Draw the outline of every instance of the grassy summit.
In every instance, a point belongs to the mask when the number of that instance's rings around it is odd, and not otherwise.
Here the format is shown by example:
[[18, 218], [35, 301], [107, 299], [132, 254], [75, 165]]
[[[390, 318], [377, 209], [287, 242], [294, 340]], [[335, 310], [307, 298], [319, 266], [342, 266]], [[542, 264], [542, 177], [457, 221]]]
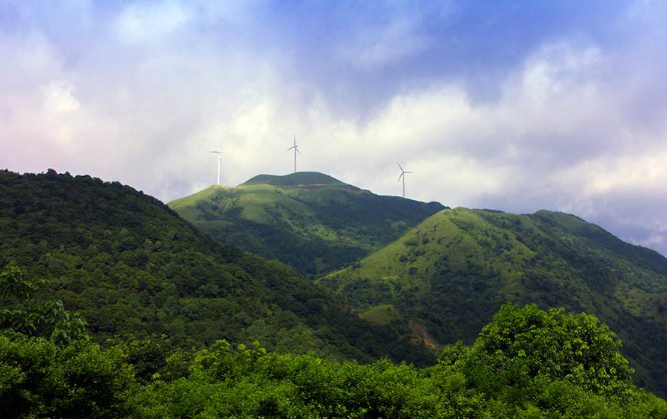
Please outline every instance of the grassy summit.
[[602, 229], [572, 215], [543, 211], [530, 215], [516, 215], [489, 211], [459, 208], [442, 211], [429, 218], [394, 242], [346, 268], [327, 275], [318, 282], [337, 292], [366, 319], [382, 324], [401, 323], [412, 327], [414, 339], [439, 345], [462, 340], [469, 343], [504, 302], [536, 303], [542, 307], [564, 307], [571, 310], [596, 314], [619, 334], [625, 344], [623, 352], [635, 362], [640, 380], [664, 392], [667, 387], [666, 373], [667, 359], [664, 350], [667, 340], [667, 260], [654, 251], [625, 243]]
[[346, 184], [328, 175], [317, 172], [299, 172], [282, 176], [262, 174], [255, 176], [239, 186], [246, 186], [260, 184], [270, 185], [282, 187], [305, 187], [328, 186], [344, 186], [353, 189], [359, 189], [357, 188]]
[[187, 197], [168, 203], [170, 207], [196, 227], [221, 243], [238, 245], [259, 255], [280, 260], [309, 276], [321, 275], [351, 263], [397, 238], [411, 227], [445, 207], [437, 203], [425, 203], [397, 197], [380, 196], [344, 183], [328, 175], [312, 172], [300, 172], [285, 176], [259, 175], [235, 188], [212, 187]]

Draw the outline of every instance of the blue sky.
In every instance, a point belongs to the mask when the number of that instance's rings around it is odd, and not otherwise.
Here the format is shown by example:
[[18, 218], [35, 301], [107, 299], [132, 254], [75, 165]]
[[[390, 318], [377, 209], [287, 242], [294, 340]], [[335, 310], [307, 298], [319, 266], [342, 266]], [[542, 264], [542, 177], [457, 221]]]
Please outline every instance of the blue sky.
[[532, 212], [541, 208], [571, 212], [596, 223], [631, 242], [646, 245], [667, 254], [667, 162], [666, 2], [654, 0], [528, 1], [401, 1], [247, 0], [65, 1], [0, 0], [0, 167], [22, 172], [40, 172], [48, 168], [120, 181], [167, 201], [209, 186], [215, 181], [216, 161], [210, 151], [223, 144], [223, 184], [235, 185], [258, 173], [288, 173], [292, 167], [288, 148], [295, 134], [301, 146], [300, 169], [321, 171], [378, 193], [400, 194], [396, 161], [415, 173], [408, 178], [408, 196], [455, 206], [495, 208], [513, 212]]

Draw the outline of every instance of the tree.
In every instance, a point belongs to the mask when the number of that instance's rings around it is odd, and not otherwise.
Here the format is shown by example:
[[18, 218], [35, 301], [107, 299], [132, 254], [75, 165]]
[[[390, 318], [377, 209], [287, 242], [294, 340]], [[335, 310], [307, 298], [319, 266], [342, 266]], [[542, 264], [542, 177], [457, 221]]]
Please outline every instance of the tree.
[[[539, 309], [533, 304], [522, 308], [506, 303], [482, 331], [470, 350], [464, 353], [459, 348], [446, 350], [441, 358], [441, 364], [457, 364], [477, 374], [476, 381], [495, 382], [497, 390], [509, 386], [521, 387], [528, 380], [535, 382], [565, 381], [599, 395], [613, 395], [620, 394], [631, 385], [632, 370], [627, 361], [620, 353], [621, 342], [606, 325], [601, 325], [596, 317], [588, 314], [566, 314], [563, 309], [551, 309], [547, 312]], [[453, 353], [459, 358], [452, 361]]]
[[39, 337], [31, 337], [16, 333], [10, 336], [0, 335], [0, 418], [116, 418], [125, 417], [123, 403], [126, 397], [126, 392], [131, 392], [136, 384], [132, 372], [132, 367], [125, 362], [123, 352], [118, 348], [103, 349], [89, 340], [78, 340], [65, 345], [57, 345], [53, 342]]
[[44, 284], [44, 280], [27, 277], [21, 268], [13, 264], [8, 264], [0, 273], [0, 329], [7, 329], [28, 335], [45, 337], [58, 344], [66, 344], [73, 340], [87, 337], [86, 324], [85, 320], [79, 313], [72, 313], [66, 310], [61, 300], [50, 300], [37, 297], [37, 293]]

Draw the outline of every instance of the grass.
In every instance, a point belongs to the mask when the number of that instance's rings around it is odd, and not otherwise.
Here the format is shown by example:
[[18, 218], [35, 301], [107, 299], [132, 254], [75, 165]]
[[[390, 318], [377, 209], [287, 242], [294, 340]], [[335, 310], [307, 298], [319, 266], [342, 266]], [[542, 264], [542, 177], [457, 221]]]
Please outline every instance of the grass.
[[390, 304], [382, 304], [370, 308], [367, 310], [359, 314], [359, 317], [372, 323], [382, 325], [389, 325], [392, 321], [397, 319], [400, 317], [397, 310]]
[[[374, 283], [401, 284], [401, 288], [418, 289], [421, 294], [428, 293], [432, 278], [436, 272], [436, 267], [446, 254], [448, 268], [454, 272], [466, 271], [470, 265], [483, 266], [490, 272], [497, 272], [502, 278], [503, 288], [499, 291], [510, 295], [516, 292], [518, 285], [518, 274], [513, 271], [512, 267], [531, 259], [535, 253], [517, 240], [513, 235], [508, 235], [500, 229], [481, 218], [477, 212], [461, 208], [445, 210], [429, 218], [396, 241], [363, 259], [358, 264], [330, 274], [320, 281], [325, 284], [332, 277], [343, 278], [344, 284], [363, 279]], [[493, 251], [501, 242], [504, 246], [502, 250]], [[489, 251], [496, 253], [494, 258], [489, 257]]]
[[171, 202], [170, 206], [196, 227], [225, 244], [238, 245], [262, 256], [279, 259], [305, 274], [313, 277], [337, 269], [379, 248], [397, 238], [407, 230], [444, 207], [436, 203], [428, 204], [401, 198], [378, 196], [320, 173], [306, 172], [283, 176], [260, 175], [234, 188], [209, 188], [188, 197]]
[[370, 319], [382, 318], [382, 308], [392, 306], [391, 319], [408, 324], [411, 320], [425, 326], [437, 342], [450, 343], [460, 339], [470, 342], [501, 304], [508, 301], [521, 304], [536, 303], [542, 307], [564, 307], [570, 310], [595, 314], [614, 329], [627, 344], [626, 355], [635, 361], [641, 379], [659, 386], [666, 386], [661, 372], [667, 364], [664, 343], [667, 339], [667, 274], [663, 273], [665, 258], [656, 258], [652, 251], [624, 243], [598, 227], [572, 215], [545, 211], [530, 215], [521, 215], [458, 208], [442, 211], [428, 218], [395, 241], [353, 264], [319, 278], [319, 283], [337, 293], [352, 307]]

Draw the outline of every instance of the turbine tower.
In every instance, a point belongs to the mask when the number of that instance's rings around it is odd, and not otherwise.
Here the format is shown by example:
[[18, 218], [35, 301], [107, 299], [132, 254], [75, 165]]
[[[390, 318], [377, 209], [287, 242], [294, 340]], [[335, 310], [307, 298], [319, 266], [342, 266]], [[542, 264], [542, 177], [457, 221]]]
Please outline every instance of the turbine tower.
[[219, 147], [217, 151], [211, 151], [211, 153], [216, 154], [217, 154], [218, 158], [217, 175], [217, 186], [220, 186], [220, 182], [221, 164], [221, 160], [223, 152], [222, 153], [221, 147], [222, 143], [221, 142]]
[[399, 176], [398, 181], [401, 181], [401, 178], [403, 181], [402, 186], [403, 194], [404, 199], [405, 197], [405, 175], [408, 174], [415, 173], [410, 171], [405, 171], [400, 164], [401, 163], [397, 163], [401, 172]]
[[294, 150], [294, 173], [298, 172], [297, 171], [297, 153], [300, 154], [301, 154], [298, 148], [298, 146], [296, 142], [296, 137], [294, 136], [293, 146], [287, 149], [287, 151]]

